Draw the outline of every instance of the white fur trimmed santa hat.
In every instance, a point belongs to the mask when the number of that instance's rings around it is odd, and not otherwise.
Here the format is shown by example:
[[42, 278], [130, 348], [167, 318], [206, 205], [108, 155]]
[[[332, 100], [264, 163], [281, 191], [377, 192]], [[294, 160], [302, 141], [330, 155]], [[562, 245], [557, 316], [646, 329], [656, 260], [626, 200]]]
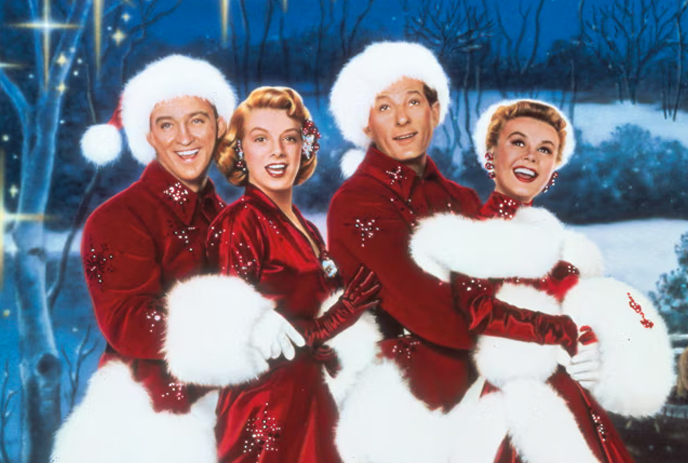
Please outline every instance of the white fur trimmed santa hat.
[[[420, 80], [437, 92], [440, 106], [439, 124], [443, 122], [448, 110], [450, 99], [449, 79], [434, 54], [428, 48], [416, 43], [398, 41], [400, 42], [380, 42], [371, 44], [362, 52], [354, 57], [342, 68], [330, 94], [330, 109], [344, 138], [356, 145], [359, 149], [366, 150], [372, 141], [363, 131], [367, 127], [370, 108], [374, 105], [376, 96], [385, 89], [404, 77]], [[346, 154], [341, 162], [344, 170], [355, 170], [362, 156], [362, 152], [354, 150]]]
[[513, 100], [503, 100], [492, 105], [482, 113], [475, 126], [473, 133], [474, 144], [479, 165], [486, 169], [484, 156], [488, 151], [486, 138], [490, 124], [495, 113], [499, 108], [513, 105], [519, 102], [530, 102], [546, 106], [554, 109], [565, 122], [566, 135], [562, 152], [561, 163], [555, 167], [557, 170], [564, 166], [570, 159], [575, 149], [575, 136], [573, 126], [565, 114], [555, 106], [547, 102], [533, 99], [515, 99]]
[[191, 96], [206, 100], [214, 106], [219, 117], [230, 120], [236, 104], [236, 94], [220, 71], [206, 61], [179, 55], [171, 55], [150, 64], [127, 83], [122, 94], [119, 105], [109, 123], [92, 126], [86, 131], [81, 140], [81, 147], [83, 155], [96, 165], [105, 165], [117, 159], [121, 152], [122, 142], [119, 130], [124, 128], [132, 154], [136, 160], [143, 164], [147, 164], [155, 158], [156, 152], [146, 139], [150, 129], [150, 116], [156, 104], [176, 98]]

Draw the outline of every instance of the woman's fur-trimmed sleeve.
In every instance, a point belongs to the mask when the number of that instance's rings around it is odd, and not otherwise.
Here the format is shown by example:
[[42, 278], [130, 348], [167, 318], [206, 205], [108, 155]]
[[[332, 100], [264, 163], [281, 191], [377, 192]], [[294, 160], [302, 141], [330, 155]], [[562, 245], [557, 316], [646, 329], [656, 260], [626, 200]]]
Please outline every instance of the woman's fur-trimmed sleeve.
[[[594, 278], [581, 280], [567, 295], [563, 303], [563, 313], [571, 316], [579, 326], [589, 325], [597, 335], [601, 358], [600, 379], [591, 389], [592, 394], [605, 409], [622, 415], [638, 417], [653, 415], [661, 409], [674, 382], [673, 356], [666, 326], [661, 316], [652, 304], [643, 294], [627, 285], [611, 278]], [[635, 311], [630, 305], [631, 297], [640, 307], [642, 314]], [[643, 317], [653, 323], [651, 327], [642, 324]]]
[[[489, 220], [476, 220], [453, 214], [439, 214], [421, 221], [411, 239], [410, 250], [415, 263], [428, 273], [444, 281], [448, 281], [450, 272], [456, 272], [478, 278], [507, 278], [511, 277], [538, 278], [544, 275], [560, 260], [563, 234], [563, 228], [556, 218], [546, 210], [538, 208], [522, 208], [512, 220], [493, 219]], [[537, 245], [531, 247], [528, 243]]]

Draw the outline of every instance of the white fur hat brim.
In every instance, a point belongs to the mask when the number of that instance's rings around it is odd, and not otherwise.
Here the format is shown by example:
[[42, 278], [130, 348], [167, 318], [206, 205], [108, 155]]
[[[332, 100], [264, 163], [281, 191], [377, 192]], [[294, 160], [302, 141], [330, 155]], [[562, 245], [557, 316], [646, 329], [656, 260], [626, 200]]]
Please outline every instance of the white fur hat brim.
[[485, 167], [485, 160], [484, 156], [488, 151], [486, 140], [490, 123], [494, 114], [500, 107], [509, 106], [518, 102], [523, 101], [532, 102], [548, 106], [556, 110], [560, 116], [566, 123], [566, 134], [561, 162], [556, 168], [557, 171], [568, 162], [575, 149], [575, 136], [573, 127], [571, 123], [564, 113], [555, 106], [549, 103], [543, 101], [532, 99], [515, 99], [513, 100], [504, 100], [491, 105], [487, 110], [482, 113], [475, 126], [473, 133], [473, 138], [479, 165]]
[[149, 65], [126, 84], [122, 97], [122, 122], [132, 154], [141, 164], [147, 164], [155, 158], [156, 152], [146, 139], [150, 129], [150, 116], [156, 104], [180, 97], [197, 97], [208, 101], [215, 107], [218, 116], [229, 122], [236, 104], [236, 95], [232, 88], [219, 70], [205, 61], [180, 55], [170, 55]]
[[439, 123], [442, 123], [447, 113], [450, 100], [449, 79], [435, 56], [430, 50], [419, 44], [407, 42], [379, 42], [370, 45], [361, 53], [350, 60], [342, 69], [332, 89], [330, 96], [330, 108], [339, 129], [346, 140], [365, 150], [371, 141], [363, 131], [368, 124], [370, 108], [374, 105], [376, 96], [385, 89], [404, 77], [420, 80], [437, 92], [440, 109]]

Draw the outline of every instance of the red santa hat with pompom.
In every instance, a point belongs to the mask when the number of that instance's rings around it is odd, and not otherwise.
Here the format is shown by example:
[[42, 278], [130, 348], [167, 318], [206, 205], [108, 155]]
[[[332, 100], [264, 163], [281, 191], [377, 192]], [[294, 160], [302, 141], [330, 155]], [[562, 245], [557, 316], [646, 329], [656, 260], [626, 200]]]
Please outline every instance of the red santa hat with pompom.
[[562, 152], [561, 161], [556, 167], [557, 170], [567, 163], [575, 149], [575, 136], [573, 127], [566, 115], [555, 106], [547, 102], [533, 99], [516, 99], [512, 100], [504, 100], [491, 105], [488, 109], [483, 112], [476, 123], [473, 133], [473, 139], [478, 162], [486, 170], [484, 157], [488, 150], [487, 145], [487, 138], [488, 130], [495, 112], [501, 107], [510, 106], [519, 102], [530, 102], [535, 103], [549, 107], [555, 110], [563, 120], [565, 124], [566, 135]]
[[150, 64], [126, 84], [117, 109], [108, 123], [92, 126], [86, 131], [81, 140], [81, 147], [84, 157], [95, 164], [101, 166], [115, 161], [121, 153], [122, 141], [119, 130], [123, 128], [126, 134], [130, 149], [135, 159], [144, 165], [155, 159], [156, 152], [146, 139], [150, 129], [150, 115], [157, 103], [181, 97], [196, 97], [206, 100], [214, 106], [219, 116], [229, 123], [236, 104], [236, 94], [220, 71], [206, 61], [179, 55], [171, 55]]
[[344, 138], [357, 146], [358, 150], [352, 150], [345, 154], [341, 162], [344, 176], [351, 176], [364, 156], [360, 150], [366, 150], [372, 141], [363, 131], [368, 124], [370, 110], [374, 105], [376, 96], [388, 87], [404, 77], [420, 80], [437, 92], [440, 109], [439, 124], [443, 122], [448, 110], [450, 99], [449, 79], [434, 54], [428, 49], [420, 44], [400, 41], [401, 42], [380, 42], [371, 44], [362, 52], [350, 60], [342, 69], [332, 89], [330, 96], [330, 109]]

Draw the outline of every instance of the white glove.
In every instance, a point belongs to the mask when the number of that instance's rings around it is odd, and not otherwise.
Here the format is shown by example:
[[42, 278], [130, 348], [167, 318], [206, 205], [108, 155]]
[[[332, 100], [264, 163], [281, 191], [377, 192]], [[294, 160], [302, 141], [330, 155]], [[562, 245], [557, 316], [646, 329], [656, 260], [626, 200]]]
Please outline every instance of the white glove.
[[591, 388], [599, 381], [601, 364], [600, 359], [599, 342], [593, 342], [587, 345], [578, 344], [578, 348], [577, 355], [571, 358], [569, 365], [564, 365], [568, 374], [582, 386], [587, 389]]
[[254, 326], [250, 341], [252, 346], [256, 348], [265, 360], [276, 359], [282, 355], [289, 360], [293, 359], [295, 355], [295, 350], [294, 345], [301, 347], [305, 345], [305, 340], [285, 318], [274, 310], [269, 310], [257, 320]]

